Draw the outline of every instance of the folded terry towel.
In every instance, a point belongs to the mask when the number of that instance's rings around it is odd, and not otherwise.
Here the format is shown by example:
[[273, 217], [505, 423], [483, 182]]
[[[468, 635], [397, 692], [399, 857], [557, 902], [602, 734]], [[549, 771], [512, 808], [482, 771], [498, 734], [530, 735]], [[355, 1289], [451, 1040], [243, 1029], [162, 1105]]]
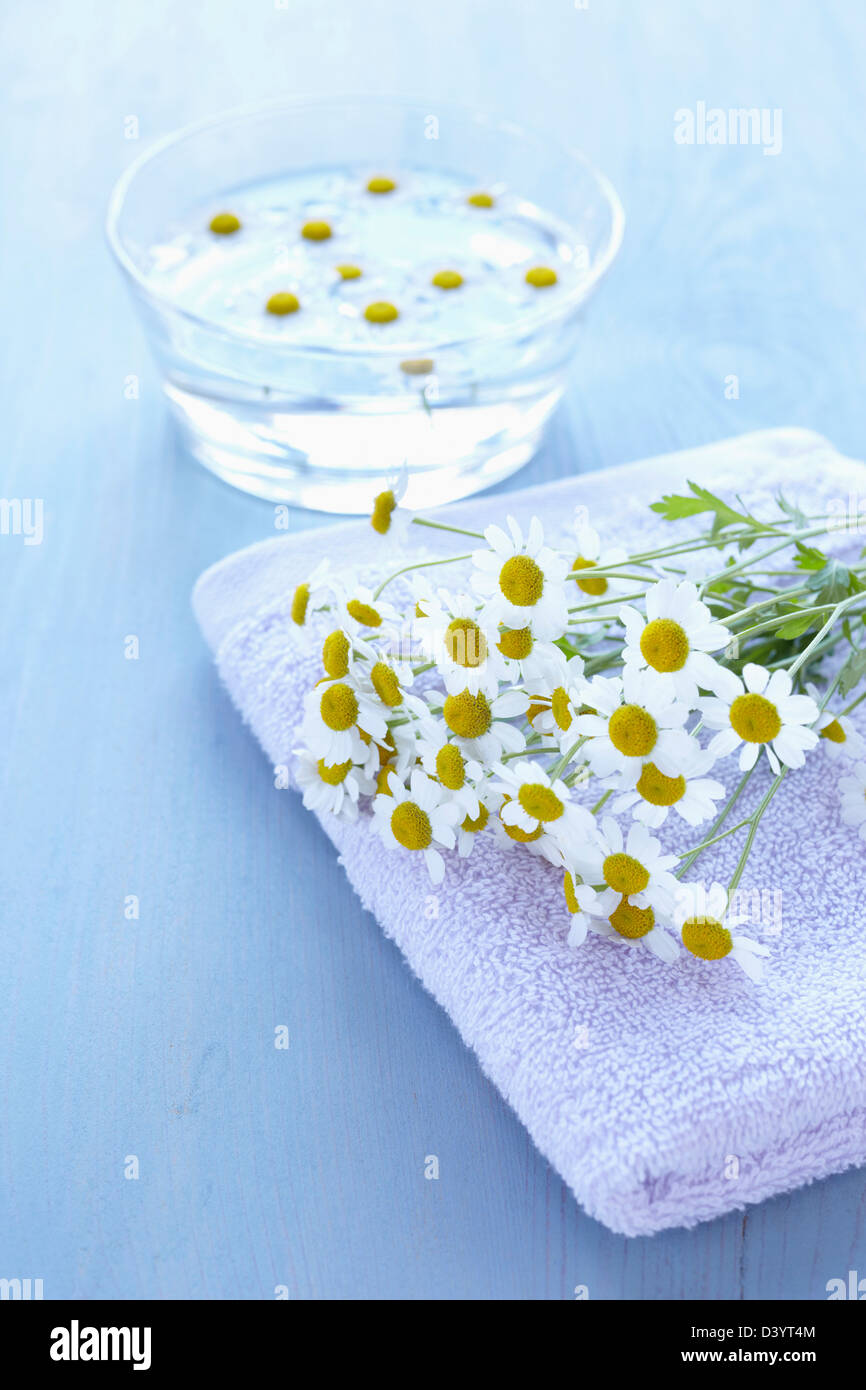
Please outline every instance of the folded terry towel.
[[[741, 888], [761, 888], [782, 911], [782, 934], [768, 938], [773, 954], [766, 982], [757, 988], [731, 962], [707, 963], [688, 957], [670, 968], [650, 956], [593, 937], [576, 953], [567, 947], [560, 874], [529, 854], [502, 851], [486, 834], [466, 861], [449, 854], [446, 878], [430, 911], [431, 884], [410, 856], [386, 850], [363, 817], [353, 825], [321, 817], [355, 890], [478, 1055], [481, 1064], [588, 1212], [619, 1233], [640, 1234], [705, 1220], [866, 1160], [866, 957], [863, 915], [866, 885], [863, 841], [840, 821], [837, 764], [816, 755], [785, 784], [764, 819]], [[321, 624], [298, 629], [289, 619], [290, 596], [324, 554], [371, 579], [395, 569], [386, 543], [364, 521], [260, 543], [223, 561], [203, 574], [193, 595], [196, 614], [232, 698], [274, 765], [291, 765], [303, 694], [320, 674]], [[718, 491], [739, 494], [757, 512], [780, 490], [811, 514], [845, 503], [866, 484], [863, 465], [841, 457], [819, 435], [782, 429], [449, 508], [446, 520], [477, 529], [512, 512], [522, 521], [537, 513], [554, 543], [564, 538], [574, 505], [588, 506], [592, 522], [612, 543], [629, 545], [671, 533], [646, 505], [690, 478]], [[704, 857], [702, 873], [726, 881], [736, 860], [739, 837], [730, 837]], [[454, 536], [424, 531], [430, 552], [453, 553]], [[273, 783], [263, 769], [263, 795]]]

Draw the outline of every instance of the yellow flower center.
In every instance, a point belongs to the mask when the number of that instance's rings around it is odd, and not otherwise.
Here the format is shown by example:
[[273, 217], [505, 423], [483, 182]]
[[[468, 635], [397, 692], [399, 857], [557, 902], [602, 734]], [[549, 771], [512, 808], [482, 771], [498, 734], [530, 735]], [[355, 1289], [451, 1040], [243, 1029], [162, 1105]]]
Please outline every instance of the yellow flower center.
[[296, 625], [304, 625], [305, 621], [307, 608], [310, 596], [310, 589], [308, 583], [301, 583], [295, 590], [292, 601], [291, 610], [291, 618]]
[[371, 627], [377, 627], [381, 625], [382, 619], [378, 611], [371, 606], [357, 599], [351, 599], [347, 604], [347, 611], [354, 619], [364, 626]]
[[467, 196], [467, 203], [474, 207], [488, 209], [494, 206], [495, 200], [490, 194], [483, 192], [479, 192]]
[[386, 323], [395, 320], [398, 316], [399, 312], [393, 304], [385, 301], [378, 301], [367, 306], [364, 311], [365, 318], [372, 323]]
[[550, 287], [557, 282], [557, 274], [552, 268], [539, 266], [527, 270], [525, 278], [527, 283], [536, 288]]
[[380, 768], [376, 776], [377, 793], [388, 795], [392, 795], [388, 782], [388, 778], [391, 771], [394, 770], [393, 765], [389, 763], [385, 763]]
[[537, 717], [548, 710], [551, 706], [540, 698], [531, 702], [526, 716], [529, 723], [534, 727], [534, 722]]
[[304, 223], [301, 229], [301, 234], [305, 239], [313, 241], [323, 241], [329, 239], [333, 233], [330, 226], [325, 220], [314, 220]]
[[581, 910], [575, 894], [575, 885], [573, 875], [567, 870], [564, 875], [563, 886], [565, 899], [568, 910], [572, 915], [577, 914]]
[[327, 727], [334, 731], [345, 731], [354, 725], [358, 716], [358, 703], [354, 692], [347, 684], [339, 682], [325, 689], [320, 702], [320, 710], [323, 721]]
[[317, 763], [317, 769], [322, 782], [334, 786], [339, 784], [344, 780], [352, 765], [351, 759], [339, 764], [327, 765], [321, 757]]
[[623, 898], [608, 919], [613, 927], [620, 935], [629, 939], [638, 939], [648, 934], [653, 928], [655, 924], [654, 912], [651, 907], [643, 909], [636, 907]]
[[507, 560], [500, 571], [499, 582], [500, 589], [507, 600], [516, 606], [526, 607], [535, 605], [541, 598], [544, 586], [544, 576], [542, 571], [533, 559], [525, 555], [514, 555]]
[[686, 789], [686, 782], [684, 776], [669, 777], [661, 773], [650, 761], [644, 766], [637, 784], [637, 791], [644, 800], [655, 806], [672, 806], [682, 798]]
[[613, 890], [626, 897], [643, 892], [649, 883], [649, 872], [640, 861], [625, 853], [620, 852], [607, 856], [603, 863], [602, 870], [605, 881]]
[[451, 790], [457, 790], [463, 787], [465, 780], [465, 769], [464, 760], [458, 748], [450, 744], [445, 744], [438, 752], [436, 756], [436, 768], [438, 778], [442, 785]]
[[367, 182], [367, 191], [374, 194], [385, 194], [393, 191], [396, 187], [396, 182], [387, 176], [374, 176]]
[[479, 803], [479, 815], [473, 818], [467, 815], [461, 824], [462, 829], [470, 833], [477, 833], [486, 827], [489, 819], [489, 812], [487, 807], [483, 803]]
[[681, 670], [685, 664], [690, 650], [687, 636], [683, 628], [671, 619], [656, 619], [647, 624], [640, 639], [640, 650], [649, 665], [659, 672], [668, 673]]
[[542, 822], [554, 820], [562, 816], [564, 809], [563, 802], [551, 789], [543, 785], [534, 783], [525, 783], [519, 789], [517, 798], [524, 811], [530, 816]]
[[452, 270], [443, 270], [434, 274], [432, 278], [432, 284], [437, 287], [443, 290], [451, 290], [460, 287], [463, 283], [463, 278], [460, 273]]
[[718, 920], [700, 917], [687, 920], [682, 926], [682, 936], [683, 944], [690, 953], [701, 959], [710, 960], [720, 959], [729, 954], [732, 948], [731, 934]]
[[266, 310], [273, 315], [284, 316], [298, 311], [301, 306], [296, 295], [290, 292], [277, 292], [269, 297], [266, 303]]
[[337, 272], [343, 280], [353, 280], [362, 276], [362, 271], [360, 267], [352, 264], [340, 264], [335, 267]]
[[328, 676], [337, 679], [347, 674], [348, 670], [349, 644], [346, 635], [340, 630], [335, 630], [324, 641], [322, 652], [323, 665]]
[[410, 376], [418, 376], [431, 374], [434, 369], [434, 360], [429, 358], [421, 358], [417, 359], [405, 359], [399, 363], [401, 371]]
[[411, 801], [404, 801], [397, 805], [391, 815], [391, 829], [398, 842], [404, 847], [410, 850], [419, 851], [428, 848], [432, 839], [432, 829], [429, 818], [421, 808]]
[[403, 697], [396, 675], [386, 663], [381, 661], [374, 664], [371, 671], [371, 682], [376, 693], [385, 705], [394, 708], [400, 705]]
[[[607, 591], [608, 585], [607, 579], [603, 577], [579, 579], [575, 582], [581, 591], [590, 596], [599, 597]], [[572, 571], [580, 571], [597, 567], [597, 562], [578, 555], [572, 566]]]
[[[544, 834], [544, 828], [541, 823], [533, 831], [529, 832], [522, 830], [519, 826], [506, 824], [501, 818], [501, 809], [500, 812], [500, 822], [507, 836], [516, 842], [521, 843], [529, 843], [537, 840]], [[512, 799], [506, 795], [503, 801], [503, 807]]]
[[448, 695], [444, 703], [443, 716], [450, 729], [459, 737], [471, 739], [484, 735], [490, 728], [492, 721], [492, 714], [488, 700], [482, 692], [472, 695], [467, 689], [456, 695]]
[[518, 629], [503, 629], [497, 646], [504, 656], [511, 659], [520, 660], [525, 659], [531, 653], [533, 645], [533, 637], [530, 627]]
[[212, 232], [221, 235], [229, 235], [234, 233], [239, 230], [242, 224], [239, 218], [234, 213], [226, 212], [214, 216], [209, 225]]
[[841, 744], [847, 742], [847, 735], [838, 720], [833, 720], [820, 731], [820, 736], [834, 743]]
[[379, 494], [374, 500], [374, 506], [370, 524], [376, 532], [383, 535], [389, 530], [391, 522], [391, 516], [397, 505], [394, 495], [390, 489]]
[[475, 621], [468, 618], [455, 618], [449, 623], [444, 636], [444, 645], [451, 660], [465, 668], [475, 668], [483, 664], [486, 659], [488, 650], [486, 638]]
[[572, 719], [569, 697], [565, 689], [560, 686], [552, 691], [551, 708], [555, 722], [561, 730], [566, 731], [571, 727]]
[[651, 752], [657, 741], [658, 731], [655, 721], [647, 711], [638, 705], [626, 704], [615, 711], [608, 722], [608, 733], [613, 746], [624, 755], [630, 757], [645, 757]]
[[763, 696], [755, 693], [749, 693], [737, 697], [730, 706], [729, 716], [731, 725], [735, 731], [744, 741], [763, 744], [772, 741], [781, 730], [782, 722], [775, 705]]

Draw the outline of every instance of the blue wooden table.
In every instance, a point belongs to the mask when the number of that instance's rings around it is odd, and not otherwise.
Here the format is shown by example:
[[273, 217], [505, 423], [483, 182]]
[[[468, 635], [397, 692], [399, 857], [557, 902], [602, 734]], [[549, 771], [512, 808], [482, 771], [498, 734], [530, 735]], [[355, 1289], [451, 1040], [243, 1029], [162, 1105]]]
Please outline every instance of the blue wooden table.
[[[104, 206], [115, 178], [148, 141], [191, 119], [259, 97], [379, 88], [465, 101], [549, 130], [583, 147], [619, 187], [629, 219], [622, 257], [595, 302], [569, 395], [541, 453], [513, 485], [621, 462], [763, 426], [798, 423], [825, 432], [845, 453], [864, 453], [863, 102], [866, 12], [859, 0], [544, 0], [330, 1], [57, 0], [49, 7], [6, 7], [0, 54], [4, 207], [0, 492], [7, 499], [44, 499], [42, 544], [0, 533], [0, 712], [3, 732], [0, 936], [0, 1278], [42, 1278], [45, 1297], [290, 1298], [570, 1298], [579, 1283], [595, 1298], [824, 1298], [827, 1280], [866, 1269], [866, 1174], [855, 1171], [697, 1229], [626, 1241], [586, 1218], [345, 883], [329, 844], [294, 796], [274, 796], [266, 764], [220, 689], [188, 606], [197, 573], [228, 551], [273, 533], [273, 508], [225, 489], [182, 455], [171, 431], [145, 344], [101, 236]], [[675, 113], [699, 105], [781, 112], [782, 147], [677, 142]], [[428, 1154], [439, 1156], [440, 1180], [424, 1180]], [[289, 1048], [273, 1046], [278, 1026], [289, 1028]], [[322, 521], [297, 512], [296, 528]]]

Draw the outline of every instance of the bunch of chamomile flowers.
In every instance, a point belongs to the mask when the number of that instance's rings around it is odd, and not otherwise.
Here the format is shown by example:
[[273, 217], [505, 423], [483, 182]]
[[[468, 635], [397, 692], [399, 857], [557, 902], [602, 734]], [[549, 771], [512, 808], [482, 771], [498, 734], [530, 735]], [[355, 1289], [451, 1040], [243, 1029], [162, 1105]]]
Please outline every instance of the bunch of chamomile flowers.
[[[689, 529], [675, 541], [633, 554], [599, 536], [580, 507], [563, 541], [551, 546], [538, 518], [489, 525], [482, 534], [401, 512], [391, 491], [377, 497], [371, 521], [376, 532], [400, 536], [399, 568], [372, 590], [322, 564], [293, 594], [290, 613], [298, 625], [314, 619], [323, 632], [321, 677], [306, 695], [295, 770], [307, 806], [345, 818], [368, 817], [370, 829], [393, 852], [416, 857], [434, 885], [443, 881], [449, 856], [468, 857], [490, 835], [508, 852], [537, 856], [559, 873], [571, 947], [594, 935], [672, 962], [682, 949], [705, 961], [733, 960], [753, 979], [760, 978], [768, 948], [738, 931], [737, 890], [763, 816], [783, 779], [820, 750], [851, 762], [840, 781], [843, 819], [866, 837], [866, 747], [849, 715], [861, 698], [843, 700], [866, 674], [866, 650], [858, 644], [856, 622], [866, 610], [860, 563], [845, 567], [813, 543], [830, 528], [778, 498], [778, 516], [761, 520], [690, 483], [690, 493], [653, 504], [655, 511]], [[683, 878], [700, 856], [734, 833], [742, 838], [742, 853], [729, 883]], [[406, 544], [415, 524], [452, 532], [465, 541], [460, 555], [414, 559]], [[756, 771], [767, 785], [750, 815], [732, 815]], [[665, 832], [678, 823], [695, 841], [684, 853], [665, 847]], [[721, 763], [737, 764], [736, 786], [729, 794], [717, 773]], [[710, 525], [697, 531], [695, 519], [707, 514]]]

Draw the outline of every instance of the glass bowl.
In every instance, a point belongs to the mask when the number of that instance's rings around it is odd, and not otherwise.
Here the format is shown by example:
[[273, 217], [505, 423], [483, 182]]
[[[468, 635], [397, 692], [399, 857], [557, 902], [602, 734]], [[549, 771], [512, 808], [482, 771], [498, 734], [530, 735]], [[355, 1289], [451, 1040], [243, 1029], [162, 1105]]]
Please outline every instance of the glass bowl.
[[[108, 238], [147, 330], [170, 404], [193, 456], [226, 482], [260, 497], [328, 511], [366, 513], [375, 494], [386, 487], [402, 488], [405, 506], [429, 507], [470, 494], [513, 473], [530, 458], [559, 399], [579, 326], [580, 309], [618, 252], [625, 218], [616, 192], [583, 158], [551, 139], [477, 113], [433, 103], [369, 96], [326, 100], [279, 100], [193, 124], [158, 143], [133, 162], [112, 192], [107, 221]], [[439, 305], [457, 297], [420, 292], [421, 309], [387, 326], [362, 323], [359, 308], [368, 285], [331, 280], [339, 243], [322, 250], [320, 304], [336, 303], [333, 333], [320, 314], [242, 320], [195, 305], [162, 270], [178, 246], [194, 243], [193, 227], [219, 245], [206, 253], [219, 261], [229, 237], [214, 237], [206, 230], [211, 215], [257, 198], [287, 179], [325, 178], [337, 187], [346, 170], [395, 173], [412, 190], [445, 189], [428, 221], [444, 215], [483, 261], [490, 239], [483, 218], [458, 190], [495, 189], [498, 271], [510, 227], [538, 229], [563, 272], [554, 286], [536, 292], [525, 287], [525, 244], [515, 240], [514, 266], [506, 266], [508, 304], [494, 323], [465, 311], [450, 318]], [[249, 248], [273, 243], [273, 289], [280, 289], [280, 234], [270, 198], [267, 233], [245, 227]], [[423, 213], [425, 200], [397, 194], [391, 205], [395, 218]]]

